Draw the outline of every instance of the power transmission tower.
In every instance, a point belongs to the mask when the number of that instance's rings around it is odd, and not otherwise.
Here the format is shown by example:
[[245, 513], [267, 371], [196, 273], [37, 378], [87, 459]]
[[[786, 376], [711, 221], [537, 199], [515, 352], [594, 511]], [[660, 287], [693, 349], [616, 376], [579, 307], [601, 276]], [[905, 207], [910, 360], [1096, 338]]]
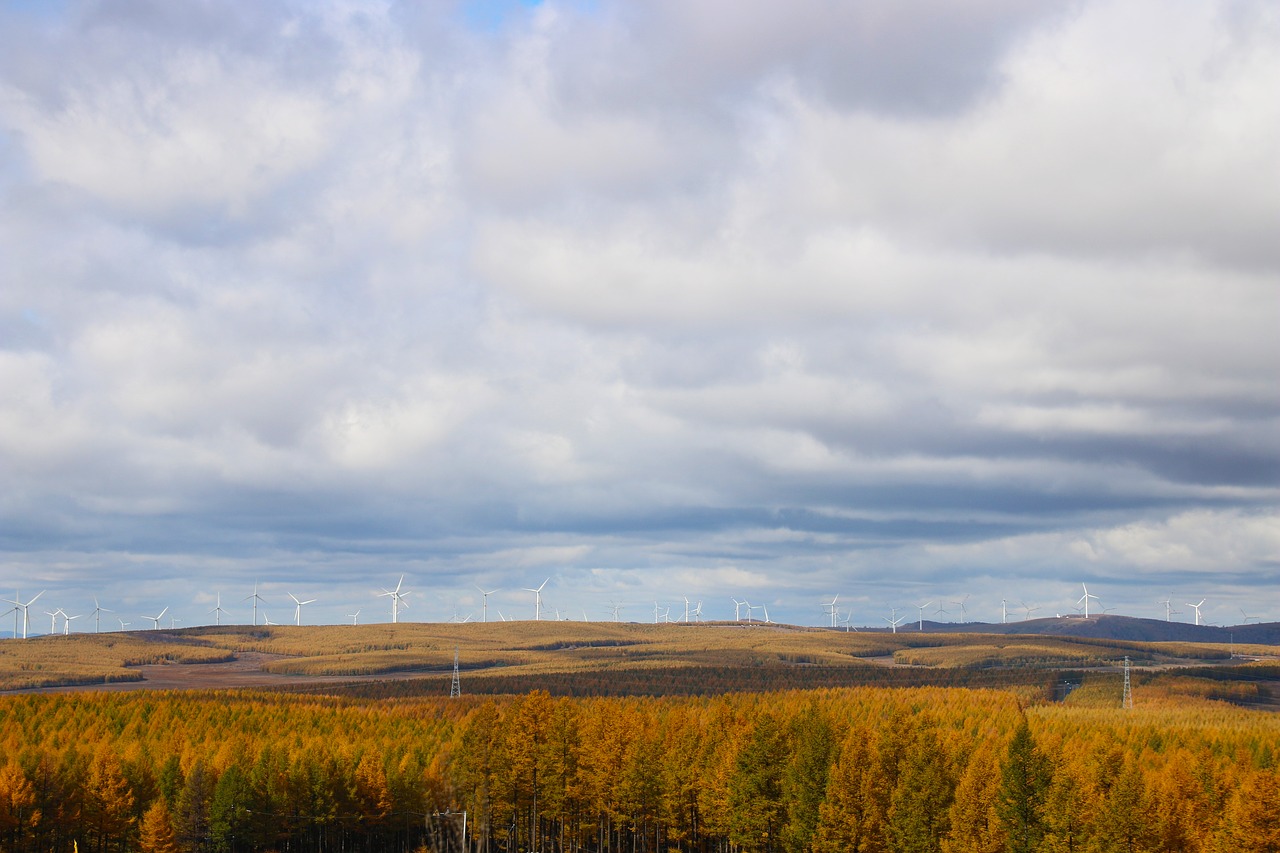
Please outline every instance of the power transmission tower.
[[1131, 689], [1130, 670], [1130, 660], [1128, 656], [1125, 657], [1123, 692], [1122, 701], [1122, 709], [1133, 709], [1133, 701]]
[[[458, 647], [455, 647], [455, 659], [453, 669], [450, 698], [456, 698], [460, 697], [459, 659]], [[1128, 691], [1127, 672], [1126, 668], [1126, 696]]]

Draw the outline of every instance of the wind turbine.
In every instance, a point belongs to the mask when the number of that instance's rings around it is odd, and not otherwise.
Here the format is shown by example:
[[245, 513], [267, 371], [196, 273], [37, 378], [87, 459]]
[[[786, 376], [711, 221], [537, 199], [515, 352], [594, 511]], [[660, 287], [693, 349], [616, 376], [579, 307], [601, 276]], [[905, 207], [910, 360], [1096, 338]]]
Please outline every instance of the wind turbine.
[[69, 635], [69, 626], [71, 621], [78, 618], [82, 618], [83, 614], [71, 616], [63, 612], [64, 622], [64, 635]]
[[143, 618], [153, 621], [153, 630], [158, 630], [161, 618], [167, 613], [169, 608], [166, 606], [156, 617], [144, 616]]
[[354, 625], [358, 624], [358, 617], [361, 611], [358, 609], [352, 614], [347, 614], [348, 617], [352, 618], [353, 622], [351, 623]]
[[1204, 604], [1206, 599], [1202, 598], [1201, 602], [1194, 604], [1186, 603], [1186, 606], [1192, 607], [1195, 611], [1195, 623], [1197, 626], [1201, 625], [1201, 618], [1200, 607]]
[[950, 602], [954, 605], [958, 605], [961, 611], [961, 623], [963, 624], [967, 623], [967, 610], [966, 603], [971, 594], [965, 594], [961, 600]]
[[1166, 615], [1166, 622], [1170, 622], [1172, 613], [1171, 602], [1171, 596], [1163, 600], [1158, 600], [1157, 603], [1165, 605]]
[[764, 616], [764, 624], [772, 624], [772, 620], [769, 616], [766, 603], [759, 606], [762, 608]]
[[401, 606], [405, 606], [402, 599], [411, 592], [407, 591], [401, 591], [404, 578], [403, 574], [394, 590], [384, 590], [377, 597], [391, 597], [392, 601], [392, 607], [393, 623], [398, 623], [398, 611]]
[[543, 589], [549, 581], [549, 577], [537, 588], [523, 588], [524, 591], [535, 592], [535, 621], [540, 621], [541, 599], [541, 593]]
[[689, 621], [689, 608], [690, 602], [687, 597], [683, 597], [684, 603], [684, 615], [683, 620], [686, 625]]
[[751, 605], [748, 600], [744, 600], [743, 605], [746, 609], [747, 616], [746, 621], [749, 625], [753, 620], [755, 606]]
[[1021, 605], [1025, 612], [1023, 621], [1027, 621], [1033, 612], [1042, 608], [1038, 605], [1034, 606], [1029, 606], [1024, 601]]
[[897, 616], [897, 608], [891, 608], [892, 618], [888, 617], [881, 617], [892, 626], [892, 633], [896, 634], [897, 625], [906, 617], [901, 617]]
[[56, 619], [58, 615], [65, 615], [60, 607], [54, 611], [44, 611], [45, 615], [49, 615], [51, 618], [51, 628], [50, 633], [51, 635], [56, 633]]
[[655, 600], [654, 603], [654, 625], [658, 624], [660, 619], [660, 607], [659, 602]]
[[287, 593], [294, 602], [296, 606], [295, 609], [295, 626], [301, 626], [301, 614], [302, 606], [306, 604], [315, 603], [316, 599], [301, 601], [295, 597], [292, 593]]
[[215, 608], [208, 613], [215, 614], [216, 624], [220, 626], [221, 622], [221, 615], [226, 612], [220, 605], [220, 591], [217, 595], [217, 604]]
[[1002, 624], [1006, 624], [1007, 620], [1006, 599], [1002, 597], [1001, 601], [1002, 609]]
[[747, 603], [744, 601], [739, 601], [735, 598], [731, 598], [731, 599], [735, 605], [735, 621], [741, 621], [741, 607]]
[[270, 620], [268, 615], [264, 612], [263, 617], [265, 626], [278, 626], [278, 623], [275, 623]]
[[477, 590], [482, 593], [483, 602], [482, 607], [482, 621], [487, 624], [487, 599], [489, 595], [494, 594], [500, 590], [487, 591], [476, 585]]
[[[620, 603], [614, 603], [611, 605], [613, 620], [616, 623], [620, 621], [620, 612], [623, 605]], [[584, 621], [590, 621], [586, 619], [586, 614], [584, 609]]]
[[253, 600], [253, 620], [252, 624], [256, 627], [257, 623], [258, 607], [258, 602], [266, 603], [264, 599], [258, 594], [258, 582], [255, 580], [254, 590], [253, 594], [242, 600], [248, 601]]
[[92, 614], [95, 619], [95, 633], [100, 633], [100, 614], [103, 612], [115, 612], [105, 608], [101, 608], [96, 596], [94, 598], [95, 608]]
[[[25, 603], [20, 602], [20, 596], [16, 590], [15, 595], [15, 599], [6, 601], [13, 604], [22, 611], [22, 633], [23, 639], [27, 639], [30, 624], [29, 615], [29, 607], [45, 592], [43, 590]], [[17, 617], [15, 613], [15, 638], [17, 631], [16, 627], [17, 621]]]
[[117, 617], [121, 627], [120, 629], [123, 633], [131, 623], [125, 621], [121, 618]]
[[695, 623], [697, 622], [701, 622], [702, 610], [703, 603], [700, 599], [697, 603], [694, 609], [693, 614]]
[[1077, 603], [1083, 603], [1084, 611], [1084, 617], [1089, 618], [1089, 599], [1100, 600], [1099, 597], [1088, 592], [1087, 585], [1082, 583], [1084, 593]]
[[918, 620], [919, 618], [918, 626], [918, 630], [922, 632], [923, 630], [923, 610], [934, 603], [930, 601], [920, 605], [917, 605], [919, 613]]
[[837, 626], [837, 610], [838, 594], [833, 596], [832, 601], [823, 605], [827, 609], [831, 619], [831, 627], [834, 628]]
[[1250, 619], [1257, 621], [1261, 618], [1257, 616], [1252, 616], [1248, 614], [1240, 607], [1240, 611], [1244, 619], [1244, 624], [1248, 624]]

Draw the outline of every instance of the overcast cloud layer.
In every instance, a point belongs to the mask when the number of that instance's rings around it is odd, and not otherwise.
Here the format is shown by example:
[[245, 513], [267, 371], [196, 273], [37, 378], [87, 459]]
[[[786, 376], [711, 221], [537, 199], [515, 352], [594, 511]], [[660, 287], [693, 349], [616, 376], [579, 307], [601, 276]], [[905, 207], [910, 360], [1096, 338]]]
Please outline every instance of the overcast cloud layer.
[[260, 580], [274, 622], [293, 619], [288, 593], [311, 599], [305, 622], [390, 619], [376, 592], [406, 574], [410, 620], [481, 617], [479, 586], [492, 590], [489, 618], [533, 616], [533, 588], [549, 576], [543, 614], [652, 621], [655, 600], [682, 616], [686, 595], [710, 618], [733, 617], [732, 597], [769, 605], [771, 618], [817, 625], [832, 594], [864, 625], [933, 599], [940, 620], [1020, 618], [1070, 611], [1084, 581], [1115, 612], [1154, 617], [1205, 597], [1206, 622], [1280, 621], [1280, 6], [1261, 0], [743, 2], [739, 0], [510, 4], [125, 1], [3, 4], [0, 20], [0, 584], [75, 615], [99, 600], [137, 628], [166, 605], [185, 624], [208, 622], [218, 593], [233, 622], [251, 618], [245, 597]]

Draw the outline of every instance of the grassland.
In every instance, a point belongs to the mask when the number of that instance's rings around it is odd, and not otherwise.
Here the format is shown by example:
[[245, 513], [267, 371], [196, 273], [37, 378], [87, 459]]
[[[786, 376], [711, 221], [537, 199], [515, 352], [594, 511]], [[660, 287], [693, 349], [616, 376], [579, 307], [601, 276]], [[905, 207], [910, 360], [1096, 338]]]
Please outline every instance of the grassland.
[[[133, 681], [142, 677], [138, 665], [218, 662], [249, 653], [267, 655], [262, 670], [293, 683], [340, 679], [363, 680], [362, 690], [390, 696], [442, 690], [457, 654], [469, 692], [516, 693], [546, 685], [563, 694], [671, 693], [678, 694], [864, 684], [1045, 687], [1063, 671], [1116, 668], [1126, 656], [1144, 667], [1204, 666], [1230, 659], [1229, 647], [1217, 644], [1157, 643], [1023, 635], [837, 632], [825, 629], [722, 623], [671, 625], [620, 623], [511, 622], [466, 625], [409, 623], [354, 626], [229, 626], [89, 635], [53, 636], [0, 642], [0, 690]], [[1195, 683], [1195, 674], [1182, 674], [1187, 694], [1235, 697], [1257, 690]], [[1279, 655], [1280, 648], [1250, 647], [1249, 654]]]
[[232, 651], [183, 637], [139, 632], [97, 634], [52, 635], [23, 640], [0, 641], [0, 689], [8, 690], [52, 687], [73, 684], [92, 684], [139, 680], [143, 678], [137, 667], [150, 664], [206, 663], [229, 660], [233, 655]]

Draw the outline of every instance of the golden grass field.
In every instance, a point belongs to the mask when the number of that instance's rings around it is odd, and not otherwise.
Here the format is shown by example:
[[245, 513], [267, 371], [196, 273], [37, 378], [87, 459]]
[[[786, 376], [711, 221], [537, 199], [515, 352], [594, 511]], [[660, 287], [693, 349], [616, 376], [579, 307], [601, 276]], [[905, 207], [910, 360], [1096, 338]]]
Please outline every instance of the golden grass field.
[[[957, 670], [1012, 668], [1048, 669], [1116, 666], [1127, 656], [1145, 666], [1168, 666], [1228, 658], [1227, 646], [1214, 644], [1154, 643], [1008, 635], [838, 632], [827, 629], [735, 623], [670, 624], [527, 622], [444, 624], [416, 623], [325, 626], [230, 626], [62, 636], [0, 641], [0, 690], [137, 680], [139, 664], [193, 664], [223, 661], [250, 651], [270, 656], [262, 666], [268, 673], [298, 677], [400, 677], [451, 670], [456, 650], [467, 679], [577, 673], [757, 669], [763, 667], [867, 668], [900, 667]], [[1280, 655], [1280, 649], [1267, 647], [1238, 648], [1234, 651], [1269, 656]]]

